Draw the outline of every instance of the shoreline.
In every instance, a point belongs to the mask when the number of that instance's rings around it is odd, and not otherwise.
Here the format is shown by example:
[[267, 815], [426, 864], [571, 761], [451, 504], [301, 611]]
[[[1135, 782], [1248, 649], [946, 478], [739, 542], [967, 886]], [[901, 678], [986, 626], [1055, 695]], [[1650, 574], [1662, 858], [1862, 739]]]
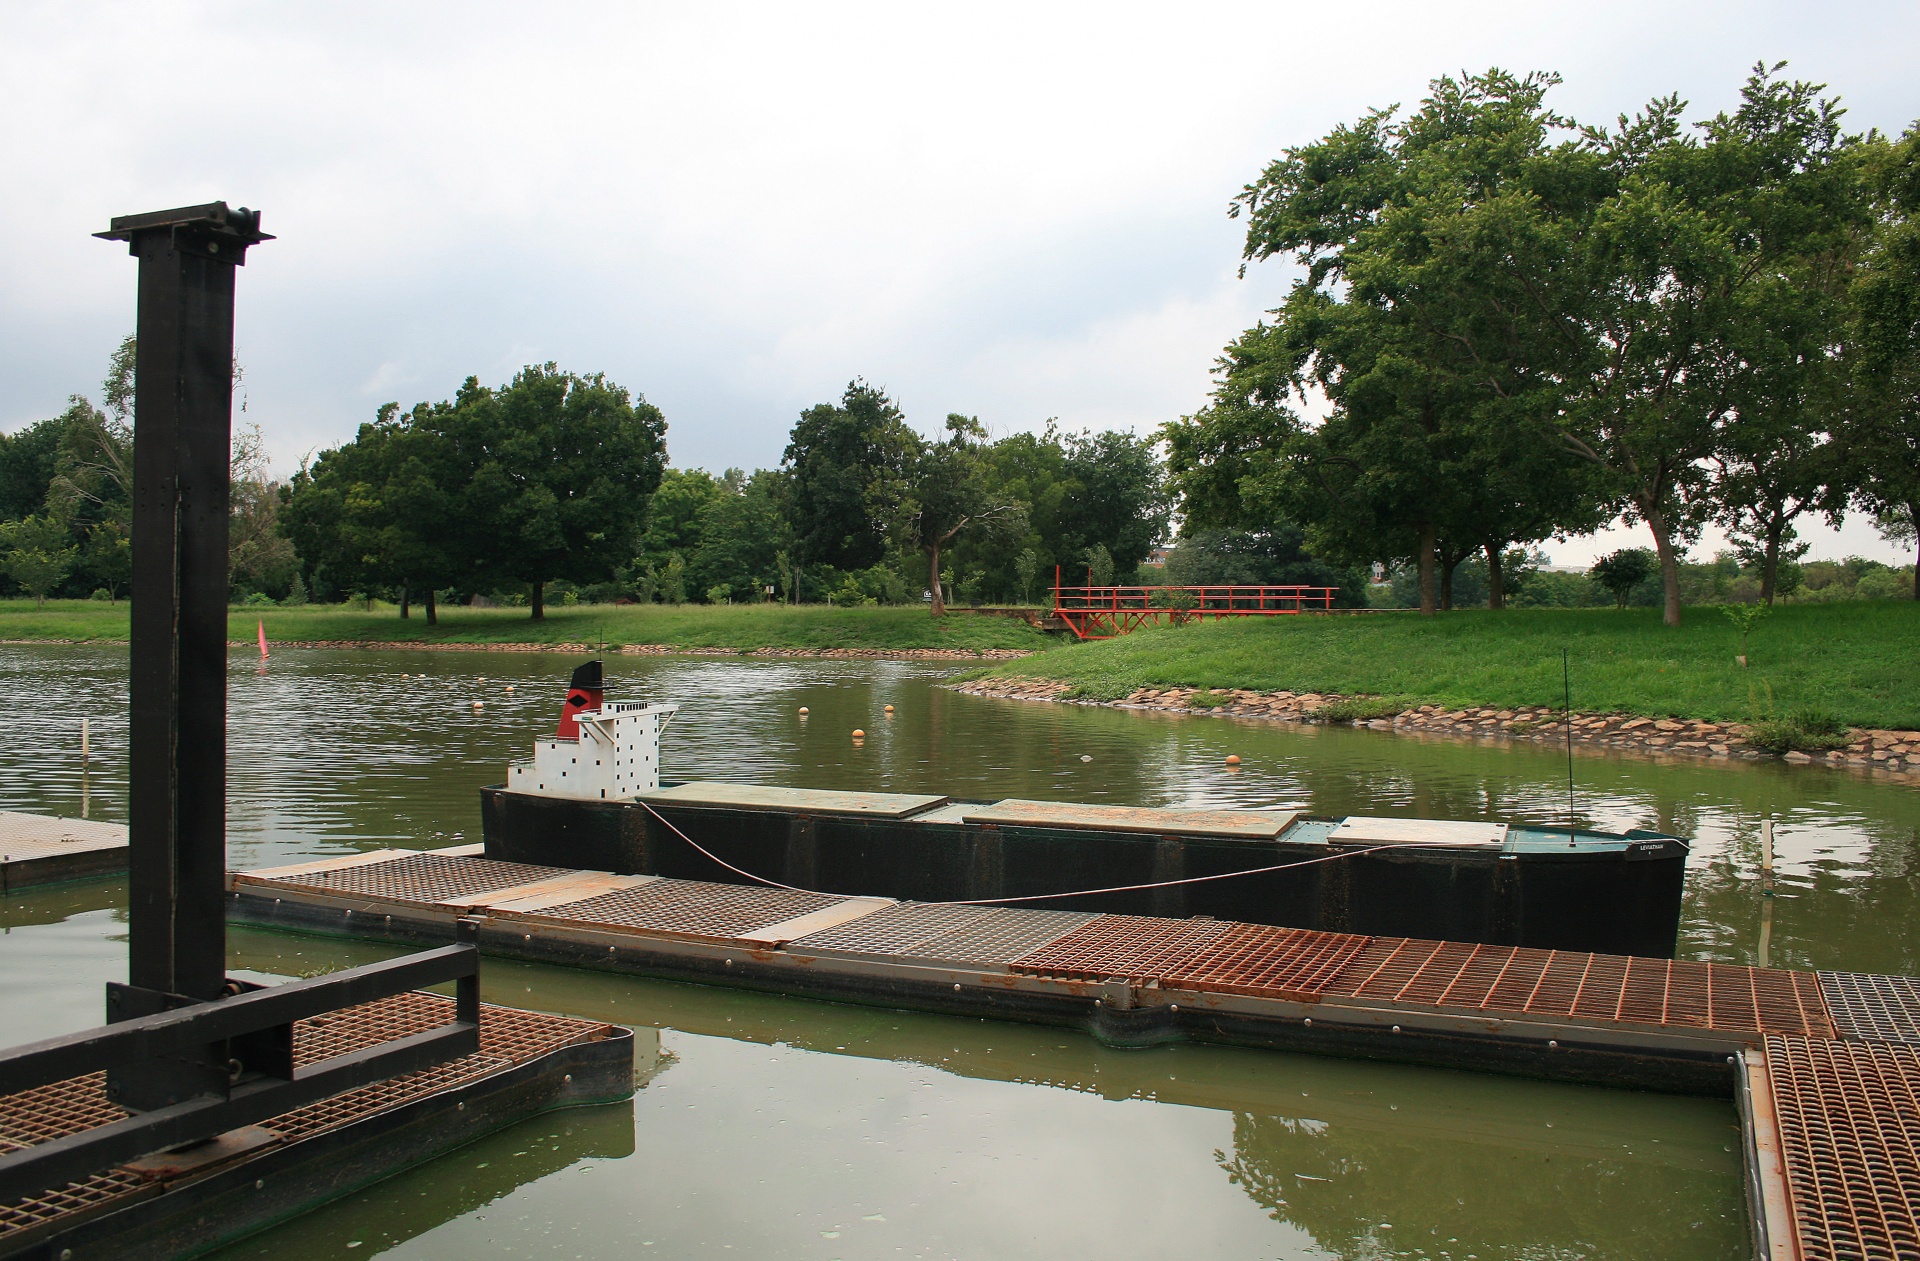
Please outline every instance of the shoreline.
[[[576, 654], [605, 652], [609, 655], [680, 655], [721, 657], [960, 661], [1005, 661], [1031, 656], [1033, 650], [1019, 649], [907, 648], [897, 649], [836, 647], [830, 648], [764, 647], [750, 648], [704, 646], [686, 647], [667, 644], [602, 645], [580, 642], [501, 642], [370, 640], [269, 640], [269, 650], [289, 649], [558, 653]], [[0, 638], [0, 646], [127, 646], [127, 639]], [[227, 641], [228, 648], [255, 648], [256, 640], [235, 639]]]
[[[1063, 681], [998, 675], [950, 685], [955, 692], [997, 699], [1061, 703], [1208, 716], [1225, 716], [1318, 725], [1346, 725], [1384, 732], [1563, 743], [1568, 736], [1561, 711], [1537, 706], [1451, 708], [1424, 704], [1381, 717], [1332, 720], [1316, 717], [1323, 707], [1378, 698], [1330, 693], [1263, 692], [1245, 689], [1141, 688], [1123, 698], [1105, 701], [1068, 696], [1073, 685]], [[1576, 711], [1572, 718], [1573, 742], [1593, 749], [1722, 760], [1771, 760], [1800, 765], [1819, 765], [1885, 773], [1920, 781], [1920, 731], [1854, 728], [1848, 747], [1822, 753], [1789, 752], [1780, 755], [1747, 744], [1743, 724]], [[1204, 693], [1210, 702], [1195, 706], [1192, 699]]]

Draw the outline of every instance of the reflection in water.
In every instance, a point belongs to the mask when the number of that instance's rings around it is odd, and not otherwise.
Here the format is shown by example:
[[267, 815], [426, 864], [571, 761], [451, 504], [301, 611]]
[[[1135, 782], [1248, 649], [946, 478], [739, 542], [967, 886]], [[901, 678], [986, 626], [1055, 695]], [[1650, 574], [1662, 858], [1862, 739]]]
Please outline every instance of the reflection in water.
[[[243, 1256], [414, 1256], [765, 1256], [1199, 1255], [1227, 1257], [1737, 1257], [1743, 1246], [1733, 1110], [1726, 1104], [1209, 1047], [1114, 1051], [1075, 1033], [832, 1005], [489, 960], [486, 998], [657, 1030], [664, 1070], [625, 1111], [545, 1117], [239, 1248]], [[1160, 804], [1277, 805], [1323, 813], [1406, 813], [1564, 823], [1566, 762], [1560, 750], [964, 697], [936, 687], [945, 669], [921, 663], [614, 658], [615, 696], [651, 695], [684, 703], [666, 746], [667, 774], [812, 786]], [[428, 846], [477, 835], [478, 793], [553, 720], [571, 660], [550, 654], [285, 651], [266, 668], [238, 653], [231, 679], [230, 851], [235, 866], [258, 866], [385, 845]], [[1909, 786], [1778, 764], [1658, 763], [1583, 751], [1576, 764], [1579, 814], [1604, 826], [1649, 826], [1694, 837], [1681, 953], [1700, 958], [1920, 972], [1909, 935], [1920, 841], [1920, 796]], [[125, 819], [125, 649], [0, 646], [0, 807]], [[0, 952], [0, 1014], [15, 1039], [44, 1036], [97, 1022], [104, 980], [125, 978], [124, 883], [104, 882], [6, 898]], [[233, 966], [269, 975], [306, 975], [394, 954], [376, 946], [235, 928]], [[1779, 820], [1777, 899], [1758, 887], [1760, 820]], [[92, 762], [79, 760], [78, 716], [92, 717]]]

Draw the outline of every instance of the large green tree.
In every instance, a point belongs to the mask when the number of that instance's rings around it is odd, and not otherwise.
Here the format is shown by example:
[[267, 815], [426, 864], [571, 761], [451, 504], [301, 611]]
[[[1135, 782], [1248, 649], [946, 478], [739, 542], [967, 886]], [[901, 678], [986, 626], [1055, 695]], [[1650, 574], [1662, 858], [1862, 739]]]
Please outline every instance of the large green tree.
[[[1866, 165], [1874, 199], [1875, 221], [1870, 247], [1852, 287], [1853, 336], [1850, 348], [1851, 388], [1836, 442], [1848, 468], [1859, 506], [1910, 531], [1920, 519], [1920, 124], [1895, 143], [1876, 146]], [[1916, 559], [1912, 595], [1920, 600], [1920, 560]]]
[[830, 565], [842, 570], [866, 569], [887, 559], [887, 532], [899, 487], [919, 449], [919, 439], [906, 422], [897, 404], [879, 389], [857, 379], [849, 384], [838, 404], [821, 403], [804, 411], [791, 433], [781, 466], [788, 477], [788, 512], [800, 564]]
[[937, 617], [945, 615], [942, 555], [964, 531], [1024, 534], [1025, 505], [996, 494], [990, 476], [987, 436], [977, 419], [955, 413], [947, 417], [945, 438], [919, 444], [896, 488], [885, 492], [893, 503], [894, 522], [901, 541], [926, 557], [932, 614]]
[[479, 568], [498, 580], [526, 583], [533, 619], [543, 618], [545, 584], [553, 579], [598, 582], [634, 556], [648, 500], [661, 481], [666, 423], [657, 408], [600, 375], [576, 375], [549, 364], [524, 368], [507, 387], [489, 391], [470, 378], [461, 391], [449, 426], [463, 461], [471, 461], [471, 479], [462, 489], [460, 511], [487, 538], [474, 556]]

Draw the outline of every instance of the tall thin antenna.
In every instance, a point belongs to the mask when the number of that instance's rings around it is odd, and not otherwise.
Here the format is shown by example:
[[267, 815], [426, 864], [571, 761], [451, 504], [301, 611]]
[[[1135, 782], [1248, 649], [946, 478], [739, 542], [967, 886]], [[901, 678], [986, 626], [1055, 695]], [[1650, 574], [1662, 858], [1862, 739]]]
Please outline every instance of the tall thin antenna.
[[1566, 744], [1569, 821], [1569, 846], [1576, 844], [1575, 832], [1575, 797], [1571, 718], [1570, 666], [1569, 650], [1563, 647], [1563, 717]]

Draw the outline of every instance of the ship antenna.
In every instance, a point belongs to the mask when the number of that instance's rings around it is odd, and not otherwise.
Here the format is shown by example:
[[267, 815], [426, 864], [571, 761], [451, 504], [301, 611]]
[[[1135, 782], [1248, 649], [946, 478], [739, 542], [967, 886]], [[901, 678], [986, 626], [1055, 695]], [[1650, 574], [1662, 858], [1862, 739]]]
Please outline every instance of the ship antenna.
[[1575, 809], [1574, 760], [1572, 742], [1569, 650], [1563, 647], [1563, 717], [1567, 755], [1569, 822], [1569, 847], [1575, 846]]

